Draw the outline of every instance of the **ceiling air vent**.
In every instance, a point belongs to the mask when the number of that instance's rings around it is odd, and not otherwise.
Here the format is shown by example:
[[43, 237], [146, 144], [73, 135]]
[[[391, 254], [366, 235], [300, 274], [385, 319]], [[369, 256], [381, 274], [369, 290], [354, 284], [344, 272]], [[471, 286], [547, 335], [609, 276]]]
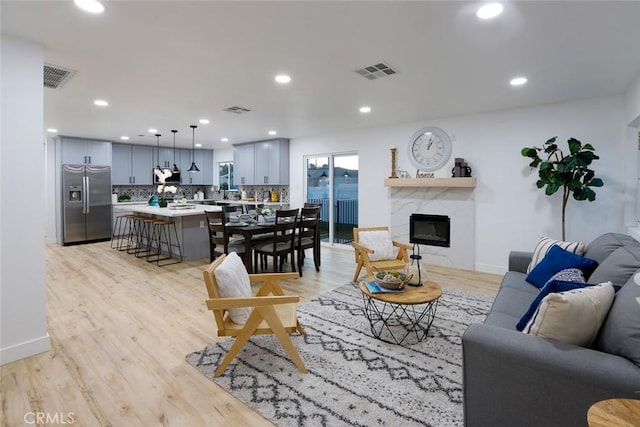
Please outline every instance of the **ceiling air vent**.
[[43, 77], [44, 87], [55, 89], [61, 88], [76, 72], [75, 70], [68, 69], [58, 66], [48, 64], [44, 64]]
[[383, 77], [395, 74], [398, 72], [392, 68], [388, 65], [383, 62], [381, 62], [374, 65], [368, 66], [354, 71], [368, 80], [374, 80]]
[[232, 112], [230, 113], [240, 114], [250, 112], [251, 110], [249, 109], [237, 106], [231, 106], [233, 107], [226, 108], [222, 111]]

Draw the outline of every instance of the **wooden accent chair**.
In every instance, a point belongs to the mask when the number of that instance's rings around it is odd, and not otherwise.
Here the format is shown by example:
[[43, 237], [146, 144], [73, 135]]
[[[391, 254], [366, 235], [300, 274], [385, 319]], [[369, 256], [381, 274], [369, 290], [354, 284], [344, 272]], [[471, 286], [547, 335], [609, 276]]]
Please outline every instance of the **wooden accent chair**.
[[[363, 266], [368, 276], [372, 276], [376, 271], [389, 270], [399, 270], [405, 268], [409, 262], [408, 250], [413, 248], [411, 245], [391, 240], [388, 234], [389, 228], [385, 227], [353, 228], [353, 245], [355, 252], [356, 270], [354, 275], [353, 282], [357, 281]], [[383, 251], [381, 247], [378, 248], [378, 254], [376, 254], [376, 249], [367, 246], [363, 243], [361, 234], [372, 232], [371, 236], [375, 234], [380, 243], [386, 232], [386, 238], [389, 248], [384, 248], [387, 256], [379, 259]], [[370, 241], [369, 236], [365, 236], [365, 241]], [[392, 248], [397, 248], [397, 254], [394, 255], [395, 250]]]
[[[217, 377], [221, 375], [251, 336], [262, 334], [274, 334], [278, 339], [301, 373], [307, 373], [306, 368], [289, 335], [295, 332], [304, 335], [304, 331], [298, 320], [296, 311], [299, 296], [286, 296], [278, 283], [279, 280], [298, 278], [297, 273], [268, 273], [248, 275], [237, 255], [232, 253], [228, 255], [221, 255], [203, 271], [203, 275], [209, 297], [206, 301], [207, 308], [212, 311], [218, 330], [218, 336], [231, 336], [236, 338], [229, 351], [213, 375]], [[215, 272], [227, 258], [236, 270], [233, 274], [240, 273], [247, 276], [250, 282], [262, 282], [263, 284], [255, 296], [241, 297], [223, 297], [220, 293], [228, 293], [217, 279]], [[231, 310], [249, 308], [250, 312], [248, 319], [243, 324], [235, 323], [232, 319]], [[249, 284], [248, 295], [252, 294]]]

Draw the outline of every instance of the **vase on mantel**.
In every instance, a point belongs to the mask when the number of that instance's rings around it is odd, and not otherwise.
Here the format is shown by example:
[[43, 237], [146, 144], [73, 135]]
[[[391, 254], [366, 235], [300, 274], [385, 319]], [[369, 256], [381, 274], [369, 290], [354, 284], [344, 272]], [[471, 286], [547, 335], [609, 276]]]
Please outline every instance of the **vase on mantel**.
[[158, 202], [158, 206], [161, 208], [166, 208], [168, 204], [167, 200], [163, 198], [161, 198]]

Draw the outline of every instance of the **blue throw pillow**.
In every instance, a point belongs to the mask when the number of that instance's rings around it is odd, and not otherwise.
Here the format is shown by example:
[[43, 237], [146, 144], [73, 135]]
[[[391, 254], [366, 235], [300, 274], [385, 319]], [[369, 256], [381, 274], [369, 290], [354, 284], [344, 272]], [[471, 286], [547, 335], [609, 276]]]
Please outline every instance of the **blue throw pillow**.
[[535, 313], [542, 299], [551, 293], [557, 293], [590, 286], [589, 284], [578, 281], [572, 281], [550, 280], [540, 291], [540, 292], [533, 301], [527, 311], [516, 326], [517, 330], [522, 331]]
[[579, 268], [584, 274], [584, 276], [588, 278], [598, 265], [596, 261], [581, 256], [565, 250], [555, 244], [548, 252], [541, 262], [536, 265], [526, 278], [526, 281], [541, 289], [549, 279], [555, 274], [562, 270], [573, 268]]

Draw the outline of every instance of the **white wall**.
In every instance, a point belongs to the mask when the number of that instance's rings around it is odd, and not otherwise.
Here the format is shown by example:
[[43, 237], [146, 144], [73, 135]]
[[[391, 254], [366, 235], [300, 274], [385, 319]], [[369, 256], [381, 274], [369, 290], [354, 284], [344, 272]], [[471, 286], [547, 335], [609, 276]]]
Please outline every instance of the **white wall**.
[[214, 177], [213, 182], [215, 186], [219, 186], [219, 178], [218, 163], [223, 162], [233, 162], [233, 147], [226, 147], [228, 148], [213, 149], [213, 156], [214, 162], [213, 166], [214, 172]]
[[476, 190], [476, 270], [500, 273], [505, 271], [509, 250], [532, 250], [540, 236], [561, 237], [560, 193], [550, 198], [535, 187], [536, 173], [531, 171], [525, 158], [519, 154], [522, 147], [543, 144], [549, 137], [558, 136], [562, 145], [570, 136], [594, 145], [600, 158], [593, 165], [596, 174], [604, 180], [606, 186], [596, 190], [597, 198], [594, 203], [570, 201], [567, 210], [567, 239], [588, 241], [606, 231], [623, 231], [624, 154], [622, 150], [625, 139], [625, 109], [623, 96], [616, 96], [549, 105], [405, 124], [382, 128], [296, 139], [291, 142], [291, 196], [293, 207], [303, 203], [303, 166], [303, 155], [357, 150], [359, 157], [360, 213], [359, 222], [363, 227], [390, 223], [389, 189], [383, 186], [383, 180], [390, 175], [390, 146], [399, 147], [399, 167], [415, 174], [408, 160], [407, 147], [410, 136], [422, 126], [439, 126], [455, 138], [451, 163], [436, 173], [436, 177], [450, 177], [454, 157], [463, 157], [468, 161], [478, 182]]
[[640, 239], [640, 227], [637, 210], [638, 202], [638, 183], [639, 179], [638, 164], [639, 157], [638, 146], [638, 133], [640, 130], [640, 74], [626, 93], [625, 96], [625, 121], [628, 126], [626, 130], [625, 159], [625, 180], [626, 184], [625, 193], [625, 224], [627, 227], [627, 231], [637, 239]]
[[42, 79], [43, 53], [41, 47], [27, 42], [1, 35], [1, 96], [0, 195], [0, 278], [0, 365], [47, 350], [51, 347], [46, 326], [46, 297], [44, 241], [46, 216], [43, 204], [45, 197], [45, 156], [43, 140], [43, 88]]

